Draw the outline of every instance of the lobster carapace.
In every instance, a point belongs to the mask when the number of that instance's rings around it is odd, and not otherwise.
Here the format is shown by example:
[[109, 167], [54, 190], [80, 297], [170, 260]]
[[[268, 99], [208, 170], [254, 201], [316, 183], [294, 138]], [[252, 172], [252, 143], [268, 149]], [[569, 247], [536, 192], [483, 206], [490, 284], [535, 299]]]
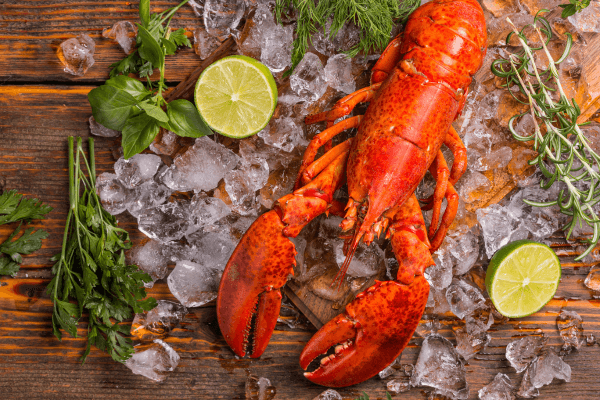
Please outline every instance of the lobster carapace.
[[[366, 245], [382, 234], [389, 238], [400, 267], [396, 281], [379, 282], [357, 296], [340, 315], [321, 328], [305, 347], [300, 357], [300, 364], [305, 369], [317, 357], [335, 346], [335, 352], [322, 359], [318, 369], [305, 375], [312, 381], [323, 386], [340, 387], [360, 383], [376, 374], [396, 359], [413, 335], [427, 302], [429, 286], [423, 275], [425, 269], [434, 263], [430, 254], [440, 246], [457, 210], [458, 198], [454, 185], [466, 169], [466, 149], [451, 124], [462, 110], [472, 77], [482, 65], [486, 50], [486, 27], [482, 8], [476, 0], [433, 0], [417, 9], [411, 16], [402, 35], [392, 40], [373, 68], [371, 85], [343, 98], [330, 111], [308, 116], [306, 124], [327, 121], [327, 128], [312, 140], [305, 153], [294, 192], [277, 200], [274, 209], [259, 217], [244, 235], [228, 262], [220, 284], [217, 307], [219, 325], [228, 344], [240, 356], [260, 357], [266, 347], [276, 324], [281, 302], [280, 289], [285, 283], [294, 263], [295, 249], [289, 238], [297, 236], [303, 227], [320, 214], [345, 209], [333, 200], [333, 193], [347, 181], [349, 197], [341, 227], [349, 234], [346, 243], [346, 259], [337, 279], [342, 279], [357, 246], [362, 240]], [[424, 208], [433, 209], [430, 225], [427, 229], [414, 191], [428, 169], [436, 181], [434, 195], [424, 201]], [[356, 137], [337, 145], [315, 160], [319, 147], [330, 145], [332, 137], [354, 126], [358, 129]], [[353, 116], [334, 124], [335, 120], [349, 114], [360, 101], [370, 103], [364, 116]], [[455, 156], [450, 170], [440, 149], [444, 143]], [[441, 214], [444, 198], [448, 204]]]

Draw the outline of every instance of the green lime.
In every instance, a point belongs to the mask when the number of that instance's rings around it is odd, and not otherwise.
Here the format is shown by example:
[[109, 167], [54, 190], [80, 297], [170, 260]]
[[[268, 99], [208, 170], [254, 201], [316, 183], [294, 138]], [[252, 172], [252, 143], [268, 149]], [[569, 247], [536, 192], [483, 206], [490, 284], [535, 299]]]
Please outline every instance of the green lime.
[[502, 315], [513, 318], [518, 318], [530, 315], [541, 309], [555, 295], [561, 276], [561, 266], [558, 258], [552, 249], [546, 245], [528, 240], [519, 240], [506, 245], [496, 252], [490, 261], [486, 275], [486, 286], [490, 297], [496, 308]]
[[236, 138], [242, 138], [250, 136], [262, 130], [270, 120], [277, 103], [277, 89], [275, 81], [269, 69], [261, 63], [247, 56], [234, 55], [220, 59], [212, 64], [202, 72], [197, 82], [194, 94], [196, 105], [203, 120], [215, 131], [226, 136]]

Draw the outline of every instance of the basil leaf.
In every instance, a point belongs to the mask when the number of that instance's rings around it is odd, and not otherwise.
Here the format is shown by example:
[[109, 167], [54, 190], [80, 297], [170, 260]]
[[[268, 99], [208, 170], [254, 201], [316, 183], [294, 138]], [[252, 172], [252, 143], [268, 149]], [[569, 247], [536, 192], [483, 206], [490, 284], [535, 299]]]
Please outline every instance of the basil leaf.
[[131, 95], [137, 100], [140, 101], [144, 99], [148, 95], [152, 93], [147, 90], [141, 82], [136, 79], [128, 77], [123, 75], [119, 75], [110, 79], [105, 82], [105, 84], [125, 91]]
[[88, 92], [88, 100], [92, 108], [93, 115], [96, 121], [102, 125], [110, 129], [121, 131], [131, 112], [132, 106], [136, 104], [137, 100], [130, 94], [125, 91], [109, 85], [103, 85]]
[[144, 110], [149, 116], [161, 122], [168, 122], [169, 118], [165, 112], [159, 107], [153, 104], [147, 103], [138, 103], [138, 106]]
[[122, 131], [122, 143], [125, 159], [128, 159], [134, 155], [140, 153], [150, 145], [159, 131], [160, 127], [158, 121], [144, 113], [143, 113], [135, 117], [128, 119]]
[[138, 52], [142, 58], [151, 62], [154, 67], [161, 68], [164, 62], [164, 53], [156, 40], [144, 27], [137, 23], [138, 29], [138, 38], [140, 39], [141, 43], [138, 48]]
[[167, 113], [169, 117], [169, 123], [171, 126], [173, 132], [180, 136], [197, 138], [205, 135], [209, 135], [213, 133], [202, 119], [194, 104], [184, 99], [180, 99], [168, 103], [167, 108]]
[[143, 26], [147, 28], [149, 24], [150, 18], [150, 0], [140, 0], [139, 5], [139, 15]]

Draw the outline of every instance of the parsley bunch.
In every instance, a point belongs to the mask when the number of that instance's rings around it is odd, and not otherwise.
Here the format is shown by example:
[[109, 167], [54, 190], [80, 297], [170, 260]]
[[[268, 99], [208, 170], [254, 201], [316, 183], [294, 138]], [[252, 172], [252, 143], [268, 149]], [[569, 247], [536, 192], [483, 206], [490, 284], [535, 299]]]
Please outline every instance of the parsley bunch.
[[43, 219], [46, 214], [50, 212], [53, 208], [36, 199], [31, 199], [25, 198], [15, 190], [11, 190], [3, 193], [0, 197], [0, 225], [14, 222], [21, 221], [19, 225], [6, 241], [0, 245], [0, 254], [7, 255], [0, 257], [0, 275], [14, 275], [19, 270], [22, 259], [22, 255], [33, 253], [41, 248], [42, 240], [48, 237], [48, 233], [43, 230], [34, 231], [34, 228], [26, 229], [21, 236], [14, 240], [13, 239], [19, 235], [23, 222], [27, 222], [34, 219]]
[[[116, 218], [103, 209], [95, 188], [96, 179], [94, 158], [93, 139], [89, 139], [90, 164], [86, 157], [81, 144], [81, 138], [77, 138], [74, 161], [74, 138], [69, 136], [69, 189], [70, 207], [66, 222], [61, 253], [52, 258], [56, 262], [52, 268], [54, 276], [46, 290], [54, 302], [52, 321], [54, 335], [61, 341], [61, 328], [76, 338], [79, 319], [85, 311], [89, 316], [87, 337], [88, 343], [82, 359], [84, 363], [92, 344], [110, 354], [115, 361], [124, 362], [134, 353], [131, 339], [127, 336], [131, 327], [118, 324], [132, 316], [132, 311], [139, 313], [154, 308], [157, 301], [153, 298], [147, 298], [143, 284], [152, 280], [149, 275], [141, 271], [134, 265], [126, 265], [124, 250], [131, 248], [128, 233], [117, 226]], [[81, 165], [82, 158], [89, 175], [84, 175]], [[75, 304], [69, 301], [74, 298]]]
[[[173, 132], [180, 136], [197, 138], [212, 133], [200, 116], [196, 108], [191, 102], [181, 99], [167, 103], [161, 94], [167, 87], [164, 82], [165, 62], [166, 55], [174, 54], [179, 46], [192, 47], [182, 28], [172, 32], [168, 26], [175, 12], [190, 0], [185, 0], [178, 5], [159, 14], [149, 14], [150, 5], [149, 0], [140, 0], [139, 11], [141, 24], [137, 24], [138, 29], [136, 50], [113, 66], [110, 79], [103, 85], [90, 91], [88, 97], [95, 120], [105, 127], [122, 132], [122, 144], [125, 158], [129, 158], [145, 149], [151, 144], [161, 127]], [[147, 78], [147, 87], [138, 80], [120, 74], [135, 73]], [[160, 70], [160, 78], [158, 82], [153, 82], [148, 78], [156, 67]]]
[[289, 13], [291, 7], [295, 10], [297, 18], [296, 37], [293, 43], [292, 60], [292, 67], [286, 74], [290, 74], [303, 58], [313, 34], [322, 29], [325, 34], [325, 26], [331, 18], [331, 26], [329, 30], [329, 36], [332, 40], [345, 24], [352, 21], [361, 29], [359, 43], [347, 52], [349, 57], [354, 57], [361, 51], [366, 54], [370, 49], [383, 50], [390, 40], [390, 35], [396, 21], [404, 23], [412, 12], [420, 5], [421, 0], [319, 0], [316, 5], [314, 0], [276, 0], [275, 14], [280, 24], [282, 14]]

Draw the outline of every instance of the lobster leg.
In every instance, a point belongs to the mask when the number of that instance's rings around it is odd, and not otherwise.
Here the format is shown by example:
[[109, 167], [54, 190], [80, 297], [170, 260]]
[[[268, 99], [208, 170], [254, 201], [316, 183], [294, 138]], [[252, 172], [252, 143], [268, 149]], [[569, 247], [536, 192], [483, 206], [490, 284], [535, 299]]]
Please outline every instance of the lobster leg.
[[306, 377], [314, 383], [332, 387], [342, 387], [359, 383], [375, 375], [396, 359], [408, 343], [418, 325], [427, 301], [429, 290], [429, 285], [422, 275], [425, 268], [434, 263], [428, 250], [429, 246], [421, 212], [414, 194], [402, 206], [390, 211], [394, 221], [390, 227], [393, 248], [400, 265], [397, 281], [379, 282], [360, 294], [346, 307], [345, 312], [324, 325], [307, 344], [300, 356], [300, 365], [304, 370], [317, 357], [335, 346], [335, 353], [322, 359], [316, 371], [304, 373]]
[[433, 195], [433, 211], [429, 231], [429, 236], [432, 237], [437, 229], [439, 222], [439, 218], [443, 199], [444, 199], [448, 185], [448, 179], [450, 175], [450, 172], [442, 152], [438, 151], [435, 159], [429, 169], [437, 183]]
[[[313, 162], [320, 147], [329, 142], [335, 136], [347, 129], [357, 127], [362, 119], [362, 116], [355, 116], [344, 120], [321, 132], [312, 139], [305, 151], [298, 175], [295, 184], [294, 189], [298, 189], [301, 185], [304, 172]], [[327, 156], [332, 149], [323, 156]]]
[[345, 168], [349, 150], [339, 151], [338, 146], [322, 156], [331, 163], [320, 167], [321, 171], [314, 179], [296, 191], [279, 199], [276, 203], [274, 209], [260, 216], [243, 236], [227, 264], [220, 283], [217, 301], [217, 312], [220, 329], [230, 347], [240, 356], [245, 356], [247, 351], [252, 358], [260, 357], [267, 345], [275, 326], [279, 314], [281, 297], [280, 288], [285, 284], [295, 262], [296, 251], [292, 242], [287, 238], [297, 236], [303, 227], [317, 216], [328, 210], [332, 203], [333, 193], [345, 182]]
[[397, 35], [388, 45], [372, 69], [371, 84], [382, 82], [387, 78], [389, 74], [402, 58], [403, 54], [400, 50], [401, 41], [401, 35]]
[[435, 233], [435, 236], [431, 240], [431, 251], [433, 252], [437, 250], [441, 245], [447, 232], [455, 217], [458, 209], [459, 197], [457, 192], [452, 184], [448, 183], [448, 186], [446, 192], [445, 197], [447, 201], [447, 206], [445, 210], [439, 227]]
[[451, 126], [446, 136], [444, 143], [452, 152], [454, 156], [454, 161], [453, 161], [449, 179], [449, 184], [455, 185], [456, 183], [464, 173], [467, 167], [467, 153], [466, 148], [455, 129]]

